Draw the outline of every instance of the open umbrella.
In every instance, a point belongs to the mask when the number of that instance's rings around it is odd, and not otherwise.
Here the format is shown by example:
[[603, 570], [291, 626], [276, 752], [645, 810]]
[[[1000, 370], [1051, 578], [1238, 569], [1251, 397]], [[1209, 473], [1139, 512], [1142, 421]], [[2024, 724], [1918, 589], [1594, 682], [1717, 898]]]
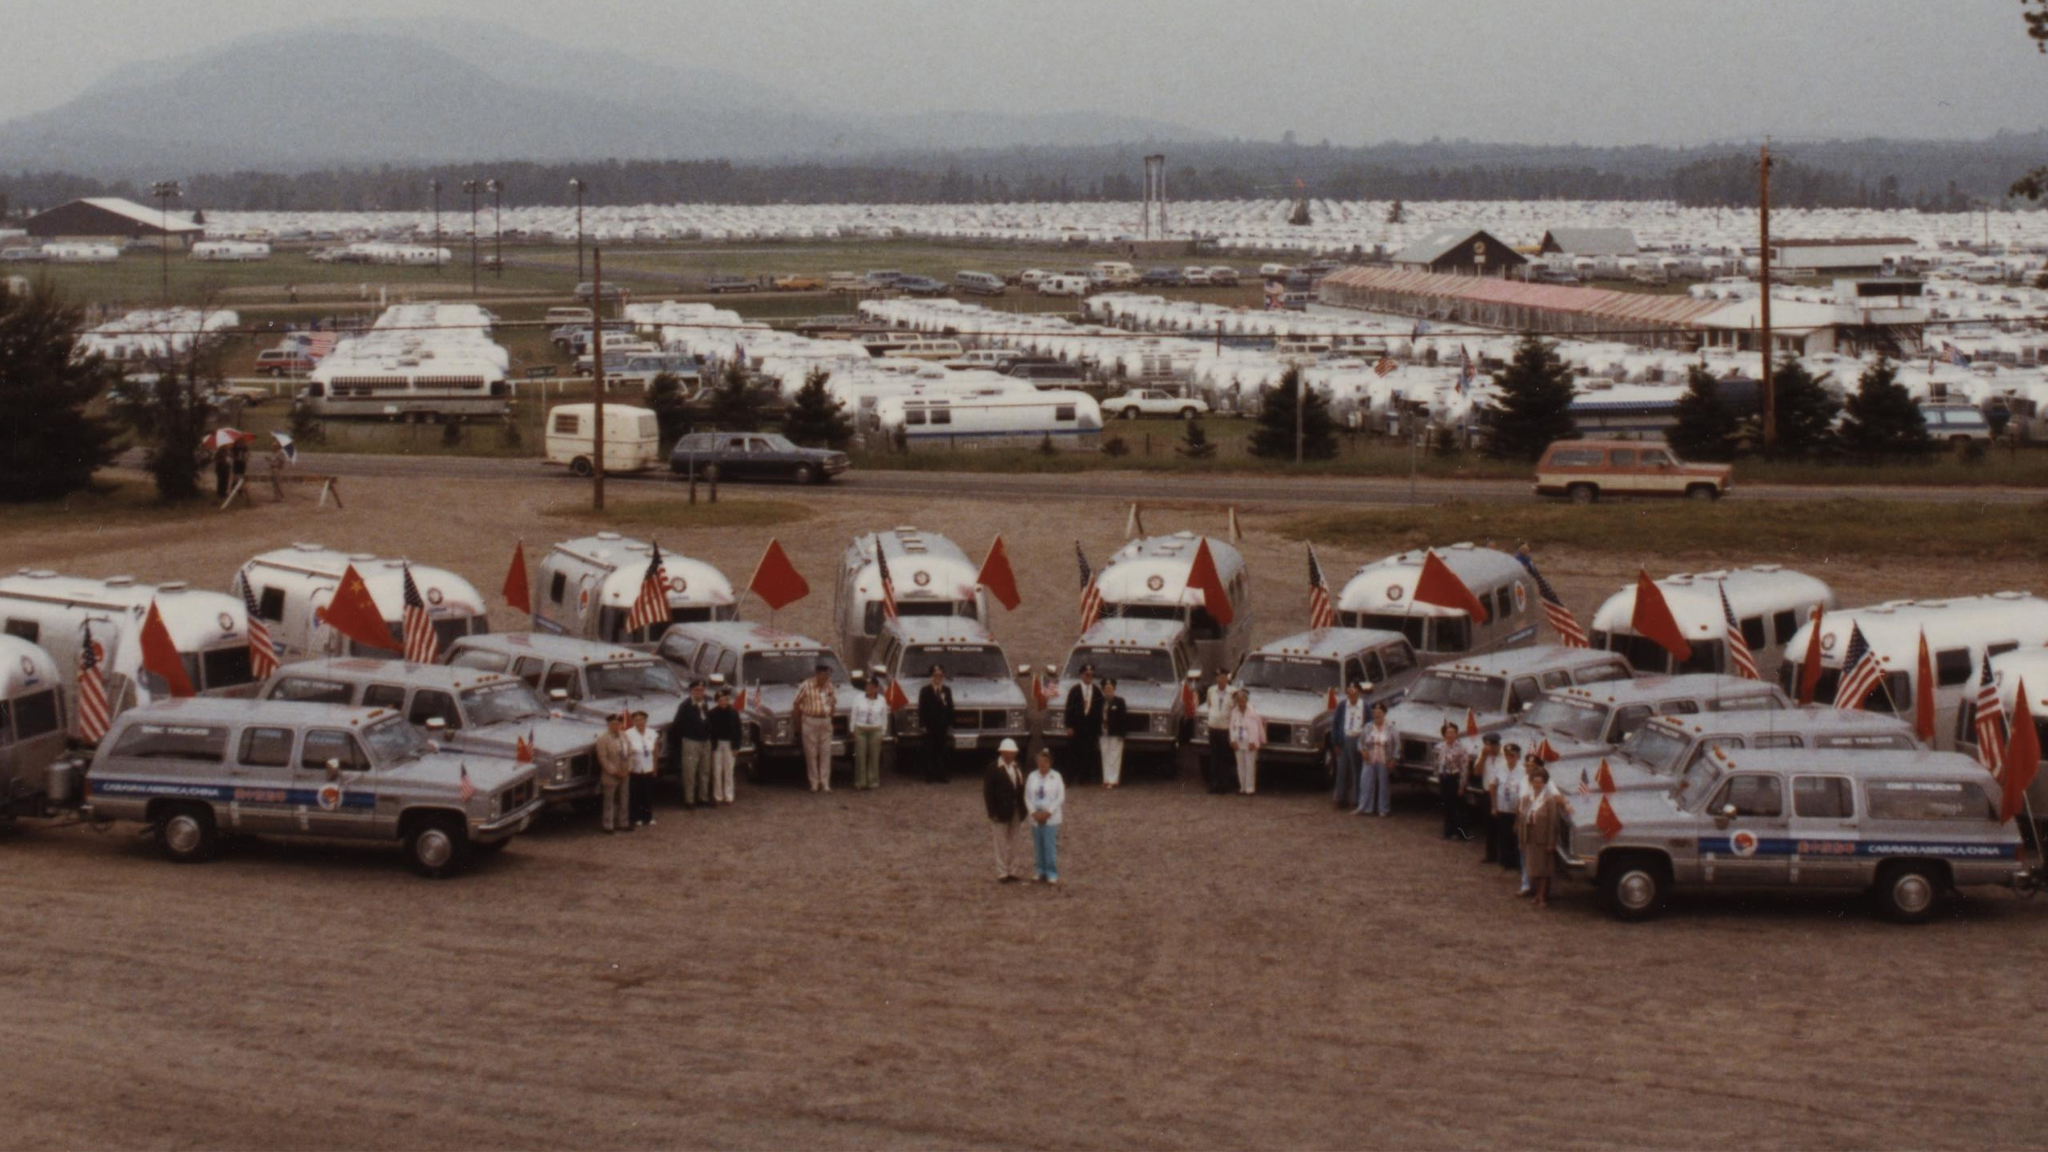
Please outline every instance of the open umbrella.
[[254, 435], [231, 428], [222, 428], [214, 431], [202, 440], [201, 447], [208, 451], [217, 451], [229, 448], [236, 444], [254, 440]]

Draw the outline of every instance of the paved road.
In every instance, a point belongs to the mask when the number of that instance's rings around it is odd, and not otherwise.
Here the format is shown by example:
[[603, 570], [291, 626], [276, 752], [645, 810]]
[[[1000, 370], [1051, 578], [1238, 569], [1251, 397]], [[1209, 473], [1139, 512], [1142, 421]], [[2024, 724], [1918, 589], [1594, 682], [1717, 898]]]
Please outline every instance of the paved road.
[[[1201, 475], [1088, 471], [1059, 474], [1007, 474], [861, 471], [806, 493], [830, 497], [955, 495], [989, 500], [1045, 498], [1156, 502], [1192, 501], [1252, 505], [1397, 505], [1410, 503], [1410, 484], [1403, 478], [1291, 478], [1235, 474]], [[459, 457], [307, 453], [303, 468], [345, 476], [386, 476], [490, 479], [553, 474], [572, 484], [564, 471], [530, 460]], [[2034, 503], [2048, 497], [2048, 493], [2038, 489], [1831, 485], [1827, 486], [1750, 485], [1739, 488], [1732, 499], [1776, 501], [1857, 498], [1982, 505]], [[1452, 501], [1528, 501], [1534, 498], [1526, 481], [1421, 479], [1414, 487], [1414, 500], [1431, 504]], [[627, 491], [675, 481], [665, 473], [611, 478]], [[781, 486], [745, 486], [752, 491], [779, 491]]]

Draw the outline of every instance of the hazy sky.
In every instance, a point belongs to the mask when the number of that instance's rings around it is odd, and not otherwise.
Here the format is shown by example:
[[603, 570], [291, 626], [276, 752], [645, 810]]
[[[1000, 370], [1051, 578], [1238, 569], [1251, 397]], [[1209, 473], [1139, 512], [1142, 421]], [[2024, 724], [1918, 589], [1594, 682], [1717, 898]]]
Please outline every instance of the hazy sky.
[[251, 32], [272, 32], [339, 15], [401, 18], [440, 15], [501, 23], [549, 40], [739, 73], [770, 92], [863, 112], [972, 108], [1027, 112], [1085, 110], [1154, 117], [1229, 134], [1349, 143], [1440, 136], [1502, 141], [1620, 143], [1827, 135], [1973, 136], [2048, 125], [2048, 63], [2024, 36], [2016, 0], [1148, 0], [495, 0], [353, 0], [327, 9], [292, 0], [0, 0], [0, 120], [58, 104], [124, 61], [200, 50]]

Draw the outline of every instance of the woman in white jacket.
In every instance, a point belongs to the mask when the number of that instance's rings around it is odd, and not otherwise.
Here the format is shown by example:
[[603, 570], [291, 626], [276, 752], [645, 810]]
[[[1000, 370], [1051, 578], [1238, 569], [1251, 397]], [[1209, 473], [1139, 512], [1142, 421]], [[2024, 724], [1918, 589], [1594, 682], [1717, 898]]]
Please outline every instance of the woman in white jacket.
[[1229, 718], [1229, 739], [1234, 752], [1240, 795], [1255, 795], [1258, 754], [1265, 741], [1265, 720], [1250, 702], [1248, 690], [1240, 687], [1235, 694]]
[[1058, 884], [1057, 853], [1057, 839], [1062, 820], [1065, 791], [1063, 777], [1054, 768], [1050, 751], [1042, 749], [1038, 752], [1036, 769], [1025, 782], [1025, 798], [1032, 825], [1036, 878], [1039, 882]]

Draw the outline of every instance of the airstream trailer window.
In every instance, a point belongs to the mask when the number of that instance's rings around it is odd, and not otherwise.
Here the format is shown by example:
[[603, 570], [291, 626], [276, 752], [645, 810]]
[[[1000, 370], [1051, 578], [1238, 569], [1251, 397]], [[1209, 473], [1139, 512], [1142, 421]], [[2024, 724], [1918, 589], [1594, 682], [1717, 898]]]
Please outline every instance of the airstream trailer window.
[[130, 758], [219, 763], [225, 754], [227, 743], [226, 728], [142, 723], [128, 727], [114, 751], [115, 755]]
[[580, 423], [576, 414], [566, 412], [556, 413], [553, 423], [552, 432], [561, 435], [576, 435], [579, 431]]
[[238, 759], [242, 765], [254, 767], [289, 767], [294, 733], [290, 728], [266, 727], [252, 727], [243, 733]]
[[1991, 657], [1995, 657], [2004, 653], [2016, 650], [2018, 646], [2017, 642], [2007, 641], [1987, 645], [1986, 654]]
[[370, 684], [363, 690], [360, 706], [380, 708], [399, 708], [403, 706], [406, 692], [404, 686], [392, 684]]
[[1441, 652], [1462, 652], [1470, 649], [1472, 643], [1471, 632], [1471, 620], [1467, 617], [1438, 617], [1433, 621], [1431, 650]]
[[935, 407], [929, 411], [930, 423], [934, 425], [948, 424], [952, 423], [952, 413], [948, 407]]
[[1976, 784], [1959, 781], [1906, 781], [1882, 780], [1866, 782], [1864, 786], [1867, 814], [1873, 820], [1990, 820], [1996, 818], [1996, 810], [1986, 789]]
[[1237, 674], [1238, 685], [1247, 688], [1265, 688], [1283, 691], [1325, 692], [1338, 681], [1338, 665], [1333, 661], [1306, 657], [1255, 653], [1244, 660]]
[[338, 761], [341, 770], [352, 772], [366, 771], [371, 764], [354, 739], [345, 731], [316, 729], [307, 732], [303, 741], [300, 760], [302, 769], [324, 770], [329, 760]]
[[1428, 618], [1405, 614], [1361, 613], [1354, 615], [1354, 619], [1348, 622], [1351, 627], [1394, 632], [1405, 636], [1414, 648], [1425, 648], [1425, 627]]
[[10, 618], [5, 621], [4, 630], [7, 635], [18, 637], [32, 643], [39, 643], [39, 625], [38, 621]]
[[925, 675], [932, 664], [942, 665], [950, 678], [990, 679], [1001, 680], [1010, 678], [1011, 670], [1001, 650], [993, 645], [955, 644], [919, 645], [907, 650], [898, 666], [912, 676]]
[[835, 654], [822, 650], [776, 650], [747, 654], [742, 665], [744, 682], [766, 684], [795, 684], [811, 677], [819, 664], [827, 665], [831, 682], [846, 683], [846, 672]]
[[1093, 665], [1098, 682], [1113, 677], [1121, 682], [1172, 683], [1180, 677], [1169, 652], [1163, 649], [1119, 647], [1076, 648], [1070, 656], [1064, 675], [1067, 679], [1078, 679], [1082, 665]]
[[926, 421], [926, 413], [921, 409], [906, 409], [904, 416], [904, 425], [924, 425]]
[[1937, 685], [1950, 686], [1970, 682], [1974, 670], [1969, 651], [1963, 648], [1936, 651], [1933, 655]]
[[259, 597], [257, 613], [260, 618], [271, 621], [282, 621], [285, 603], [285, 594], [283, 589], [269, 586], [264, 586]]
[[349, 704], [352, 693], [351, 686], [347, 683], [290, 676], [279, 680], [268, 695], [271, 700], [336, 704]]
[[245, 644], [229, 648], [217, 649], [203, 653], [203, 676], [200, 686], [204, 689], [215, 689], [248, 683], [252, 678], [252, 666], [250, 648]]
[[[1607, 706], [1587, 701], [1552, 696], [1540, 699], [1522, 716], [1522, 723], [1552, 731], [1582, 741], [1598, 741], [1604, 731], [1609, 713]], [[1644, 719], [1649, 714], [1644, 708]]]
[[1076, 420], [1076, 407], [1072, 405], [1061, 405], [1055, 407], [1055, 420], [1061, 422], [1070, 422]]
[[550, 600], [557, 604], [562, 603], [565, 594], [566, 578], [565, 573], [557, 572], [551, 577], [549, 594]]
[[1478, 711], [1498, 711], [1501, 707], [1507, 684], [1502, 678], [1469, 674], [1433, 671], [1422, 675], [1407, 699], [1412, 702], [1456, 709], [1469, 708]]
[[445, 650], [463, 636], [473, 634], [484, 634], [488, 632], [488, 619], [481, 615], [461, 617], [443, 618], [432, 621], [439, 648]]
[[1617, 632], [1607, 635], [1607, 648], [1621, 655], [1637, 671], [1653, 673], [1665, 673], [1670, 663], [1670, 654], [1653, 640], [1642, 636]]
[[56, 694], [53, 688], [20, 697], [10, 703], [13, 722], [11, 727], [13, 740], [26, 740], [57, 731], [60, 726]]
[[1759, 616], [1741, 618], [1740, 627], [1745, 642], [1752, 650], [1768, 645], [1763, 617]]
[[530, 687], [520, 680], [510, 680], [470, 688], [460, 694], [463, 715], [470, 726], [479, 727], [508, 721], [545, 716], [547, 708]]
[[1788, 643], [1799, 627], [1798, 613], [1794, 610], [1785, 610], [1774, 613], [1772, 617], [1773, 629], [1776, 644], [1781, 645]]
[[1510, 618], [1513, 612], [1512, 593], [1512, 585], [1499, 588], [1495, 595], [1496, 606], [1493, 613], [1493, 619], [1497, 621], [1504, 621]]
[[660, 661], [644, 660], [601, 664], [588, 666], [585, 673], [590, 695], [596, 697], [666, 694], [681, 694], [681, 689], [668, 665]]
[[374, 763], [387, 766], [424, 756], [430, 749], [426, 739], [408, 722], [394, 717], [373, 724], [362, 730], [362, 736], [371, 753]]

